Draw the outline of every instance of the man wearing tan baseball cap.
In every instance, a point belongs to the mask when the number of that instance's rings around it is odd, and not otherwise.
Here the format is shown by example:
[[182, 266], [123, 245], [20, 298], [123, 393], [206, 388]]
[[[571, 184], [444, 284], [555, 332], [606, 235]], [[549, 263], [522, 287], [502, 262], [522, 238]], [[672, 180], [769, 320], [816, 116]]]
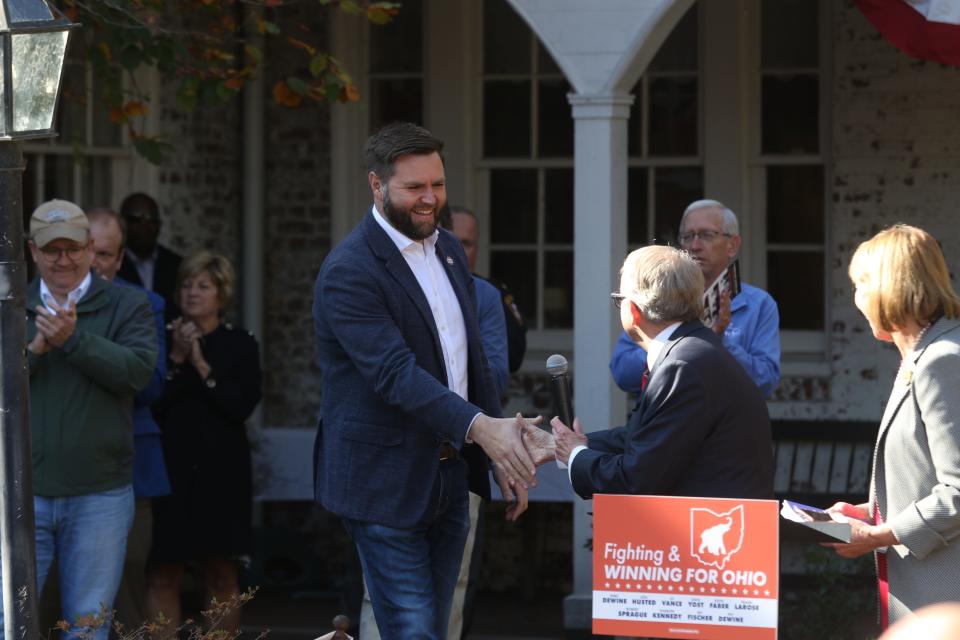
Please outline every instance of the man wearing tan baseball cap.
[[[89, 241], [89, 222], [82, 209], [72, 202], [61, 200], [51, 200], [40, 205], [31, 215], [29, 245], [33, 259], [41, 275], [40, 292], [45, 311], [38, 317], [38, 335], [30, 346], [31, 350], [43, 349], [48, 337], [61, 341], [71, 319], [75, 320], [74, 308], [89, 286], [90, 268], [93, 258], [93, 251]], [[58, 316], [57, 311], [62, 308], [65, 313]]]
[[[88, 219], [78, 205], [60, 199], [41, 204], [31, 215], [29, 247], [39, 274], [28, 286], [26, 303], [32, 439], [38, 587], [41, 591], [54, 557], [58, 560], [62, 610], [60, 618], [73, 623], [104, 608], [110, 613], [122, 572], [126, 541], [134, 511], [132, 480], [133, 440], [132, 412], [133, 396], [149, 382], [157, 357], [157, 336], [150, 305], [144, 292], [112, 284], [91, 274], [93, 255]], [[70, 636], [86, 635], [93, 640], [108, 640], [110, 617], [99, 629], [71, 628]]]

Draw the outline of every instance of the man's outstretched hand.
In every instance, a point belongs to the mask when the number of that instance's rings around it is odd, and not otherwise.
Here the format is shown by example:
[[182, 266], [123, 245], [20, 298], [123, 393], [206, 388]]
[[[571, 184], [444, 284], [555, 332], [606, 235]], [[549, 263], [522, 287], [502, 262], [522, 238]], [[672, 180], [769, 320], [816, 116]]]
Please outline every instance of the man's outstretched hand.
[[491, 460], [495, 467], [500, 470], [515, 487], [526, 489], [536, 485], [535, 466], [521, 439], [520, 428], [515, 420], [509, 418], [497, 419], [479, 414], [469, 431], [469, 438], [480, 446]]
[[516, 416], [517, 423], [520, 427], [524, 446], [535, 464], [539, 466], [547, 462], [556, 460], [556, 443], [553, 435], [541, 428], [542, 416], [538, 416], [530, 420], [525, 419], [519, 412]]
[[583, 431], [579, 419], [574, 417], [573, 430], [567, 427], [558, 417], [554, 417], [550, 423], [553, 430], [553, 434], [556, 444], [556, 459], [566, 465], [569, 465], [569, 457], [575, 447], [582, 445], [586, 446], [588, 442], [587, 437]]

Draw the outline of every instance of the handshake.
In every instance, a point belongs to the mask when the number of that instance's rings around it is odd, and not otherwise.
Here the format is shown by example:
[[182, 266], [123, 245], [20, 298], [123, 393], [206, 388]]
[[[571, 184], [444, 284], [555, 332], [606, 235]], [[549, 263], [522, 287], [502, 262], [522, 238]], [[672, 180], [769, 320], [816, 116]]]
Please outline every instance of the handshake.
[[551, 432], [541, 428], [543, 420], [542, 415], [528, 420], [518, 413], [515, 418], [494, 419], [480, 414], [469, 431], [470, 438], [482, 448], [493, 464], [494, 477], [504, 497], [510, 504], [506, 515], [508, 520], [514, 521], [527, 509], [529, 488], [536, 486], [535, 467], [554, 460], [566, 465], [574, 448], [587, 444], [587, 439], [577, 418], [573, 420], [573, 430], [555, 417], [550, 422]]

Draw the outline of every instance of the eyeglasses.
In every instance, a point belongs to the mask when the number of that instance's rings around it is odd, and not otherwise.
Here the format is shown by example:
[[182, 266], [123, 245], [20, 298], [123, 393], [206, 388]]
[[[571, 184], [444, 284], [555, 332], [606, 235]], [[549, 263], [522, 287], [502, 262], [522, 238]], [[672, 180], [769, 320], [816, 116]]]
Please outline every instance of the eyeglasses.
[[691, 232], [686, 232], [678, 235], [678, 240], [681, 245], [690, 245], [698, 238], [705, 243], [711, 243], [720, 237], [732, 237], [733, 234], [715, 231], [713, 230], [703, 230], [705, 231]]
[[627, 300], [627, 296], [616, 292], [610, 294], [613, 306], [618, 309], [620, 309], [623, 301]]
[[54, 263], [59, 260], [62, 255], [66, 255], [68, 259], [74, 262], [80, 259], [87, 250], [87, 246], [76, 246], [63, 249], [58, 249], [50, 247], [44, 247], [39, 249], [40, 254], [46, 262]]

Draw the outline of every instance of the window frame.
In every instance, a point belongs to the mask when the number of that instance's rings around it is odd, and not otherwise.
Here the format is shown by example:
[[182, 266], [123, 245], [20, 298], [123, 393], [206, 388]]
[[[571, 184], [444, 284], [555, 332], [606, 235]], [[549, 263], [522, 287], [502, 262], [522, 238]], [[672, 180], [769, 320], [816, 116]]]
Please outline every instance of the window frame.
[[[742, 225], [749, 234], [744, 243], [749, 251], [752, 281], [765, 289], [768, 279], [767, 265], [771, 251], [810, 251], [815, 245], [821, 249], [824, 278], [823, 286], [823, 330], [780, 330], [782, 376], [797, 375], [829, 376], [830, 341], [828, 333], [832, 311], [831, 283], [832, 212], [830, 194], [832, 176], [830, 159], [831, 129], [830, 105], [832, 45], [830, 34], [831, 7], [827, 0], [817, 0], [819, 37], [818, 66], [793, 69], [778, 69], [777, 73], [797, 72], [818, 74], [819, 103], [818, 118], [819, 151], [815, 154], [764, 154], [762, 150], [762, 83], [765, 71], [762, 67], [761, 15], [763, 0], [751, 0], [749, 13], [747, 57], [749, 61], [746, 71], [748, 124], [746, 128], [748, 203], [751, 213], [748, 225]], [[795, 166], [817, 165], [822, 167], [824, 184], [823, 201], [823, 245], [808, 243], [771, 243], [767, 241], [766, 208], [766, 168], [773, 166]]]
[[[53, 198], [68, 198], [82, 206], [117, 206], [122, 198], [134, 191], [156, 192], [159, 185], [159, 168], [135, 153], [128, 129], [121, 126], [119, 143], [115, 145], [97, 145], [94, 139], [94, 111], [104, 107], [94, 100], [93, 89], [96, 79], [92, 65], [79, 57], [71, 61], [68, 56], [64, 71], [65, 75], [70, 72], [70, 67], [78, 67], [83, 63], [85, 100], [83, 121], [84, 135], [83, 143], [58, 137], [23, 142], [23, 153], [26, 162], [32, 162], [30, 169], [34, 184], [23, 183], [24, 191], [30, 190], [33, 199], [37, 204]], [[161, 96], [159, 72], [153, 68], [143, 68], [134, 73], [135, 82], [145, 94], [151, 108], [140, 124], [145, 135], [158, 135]], [[91, 202], [89, 194], [84, 193], [84, 166], [89, 160], [109, 159], [110, 192], [106, 202]], [[70, 193], [46, 193], [47, 159], [54, 158], [73, 158]], [[65, 98], [61, 95], [54, 121], [59, 124]], [[123, 75], [125, 88], [130, 85], [131, 79], [125, 71]], [[91, 166], [90, 171], [97, 171], [96, 166]]]

